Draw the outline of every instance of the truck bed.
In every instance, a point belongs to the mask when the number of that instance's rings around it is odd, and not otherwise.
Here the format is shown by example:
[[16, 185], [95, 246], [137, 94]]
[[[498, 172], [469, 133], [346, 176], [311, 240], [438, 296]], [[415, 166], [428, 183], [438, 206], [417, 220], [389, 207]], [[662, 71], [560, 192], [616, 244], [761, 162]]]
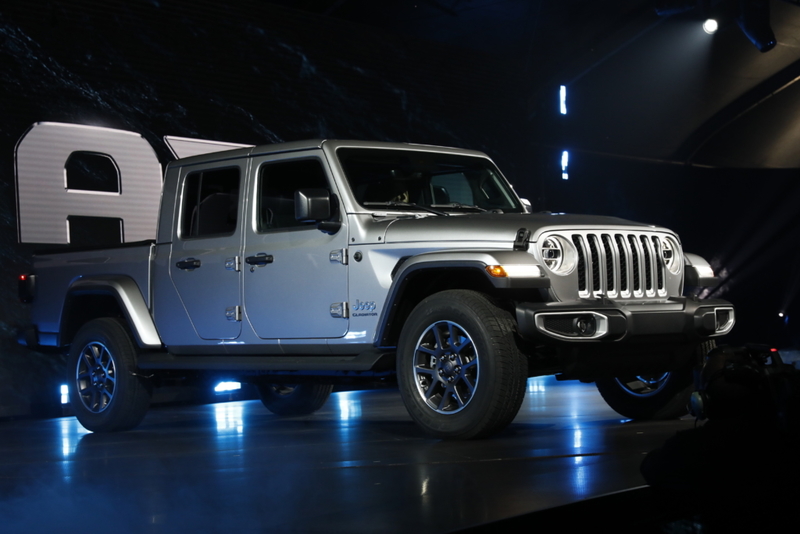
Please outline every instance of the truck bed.
[[38, 344], [44, 346], [56, 346], [63, 312], [64, 298], [71, 290], [80, 290], [82, 285], [88, 290], [87, 282], [91, 280], [121, 278], [129, 279], [138, 286], [146, 307], [150, 308], [151, 296], [150, 292], [152, 241], [145, 241], [123, 246], [111, 248], [41, 254], [35, 255], [33, 273], [36, 278], [35, 298], [38, 304], [32, 308], [32, 323], [38, 326]]

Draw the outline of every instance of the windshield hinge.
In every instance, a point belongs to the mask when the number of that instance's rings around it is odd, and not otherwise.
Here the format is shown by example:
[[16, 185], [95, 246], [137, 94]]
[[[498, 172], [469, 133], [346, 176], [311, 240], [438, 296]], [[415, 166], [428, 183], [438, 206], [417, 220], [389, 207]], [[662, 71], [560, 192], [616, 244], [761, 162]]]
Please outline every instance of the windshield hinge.
[[530, 230], [525, 228], [521, 228], [517, 231], [513, 246], [513, 249], [517, 251], [528, 251], [529, 247], [529, 241], [531, 234]]

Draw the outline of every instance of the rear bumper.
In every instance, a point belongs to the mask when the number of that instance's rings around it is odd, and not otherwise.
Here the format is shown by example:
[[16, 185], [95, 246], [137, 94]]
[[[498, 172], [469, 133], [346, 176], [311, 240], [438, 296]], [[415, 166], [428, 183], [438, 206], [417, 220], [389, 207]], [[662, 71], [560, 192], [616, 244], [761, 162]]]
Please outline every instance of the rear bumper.
[[39, 332], [35, 326], [31, 325], [17, 329], [17, 343], [30, 349], [43, 352], [56, 349], [58, 346], [58, 335], [55, 333], [45, 333]]
[[516, 309], [519, 335], [533, 341], [558, 341], [566, 343], [586, 343], [603, 344], [613, 342], [631, 341], [657, 336], [662, 339], [672, 339], [676, 342], [700, 341], [726, 334], [732, 329], [735, 322], [734, 308], [729, 302], [722, 300], [697, 300], [684, 297], [678, 297], [659, 302], [617, 302], [606, 299], [586, 300], [564, 303], [520, 303]]

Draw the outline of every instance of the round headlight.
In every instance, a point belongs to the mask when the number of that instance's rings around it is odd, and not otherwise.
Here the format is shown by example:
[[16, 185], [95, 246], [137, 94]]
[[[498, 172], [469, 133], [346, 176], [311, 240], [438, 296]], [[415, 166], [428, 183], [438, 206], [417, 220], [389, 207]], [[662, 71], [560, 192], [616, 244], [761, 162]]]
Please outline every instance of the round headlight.
[[569, 274], [574, 268], [576, 263], [577, 253], [573, 244], [569, 241], [559, 236], [549, 236], [542, 241], [540, 245], [540, 251], [542, 262], [546, 268], [556, 274], [563, 275]]
[[682, 263], [681, 252], [680, 246], [671, 238], [665, 238], [660, 240], [660, 252], [662, 260], [669, 271], [674, 274], [678, 274], [680, 271]]

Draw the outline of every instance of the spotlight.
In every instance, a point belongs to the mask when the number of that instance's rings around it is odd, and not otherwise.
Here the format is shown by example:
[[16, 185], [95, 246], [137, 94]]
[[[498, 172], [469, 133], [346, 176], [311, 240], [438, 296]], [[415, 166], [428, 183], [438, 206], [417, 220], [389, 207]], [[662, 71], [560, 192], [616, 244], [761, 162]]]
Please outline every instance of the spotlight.
[[[747, 38], [762, 52], [766, 52], [774, 48], [777, 43], [775, 35], [770, 25], [770, 9], [769, 0], [735, 0], [739, 5], [739, 12], [737, 23]], [[726, 4], [729, 0], [656, 0], [656, 14], [663, 16], [670, 16], [686, 12], [697, 8], [703, 16], [708, 16], [716, 4]], [[705, 31], [710, 34], [714, 33], [718, 28], [717, 22], [709, 18], [703, 25]], [[791, 3], [800, 6], [800, 0], [785, 0]], [[730, 0], [730, 4], [734, 4], [734, 0]]]
[[762, 53], [773, 49], [776, 45], [776, 39], [773, 31], [770, 25], [770, 11], [769, 0], [742, 0], [740, 6], [740, 14], [737, 22], [742, 31], [748, 38]]

